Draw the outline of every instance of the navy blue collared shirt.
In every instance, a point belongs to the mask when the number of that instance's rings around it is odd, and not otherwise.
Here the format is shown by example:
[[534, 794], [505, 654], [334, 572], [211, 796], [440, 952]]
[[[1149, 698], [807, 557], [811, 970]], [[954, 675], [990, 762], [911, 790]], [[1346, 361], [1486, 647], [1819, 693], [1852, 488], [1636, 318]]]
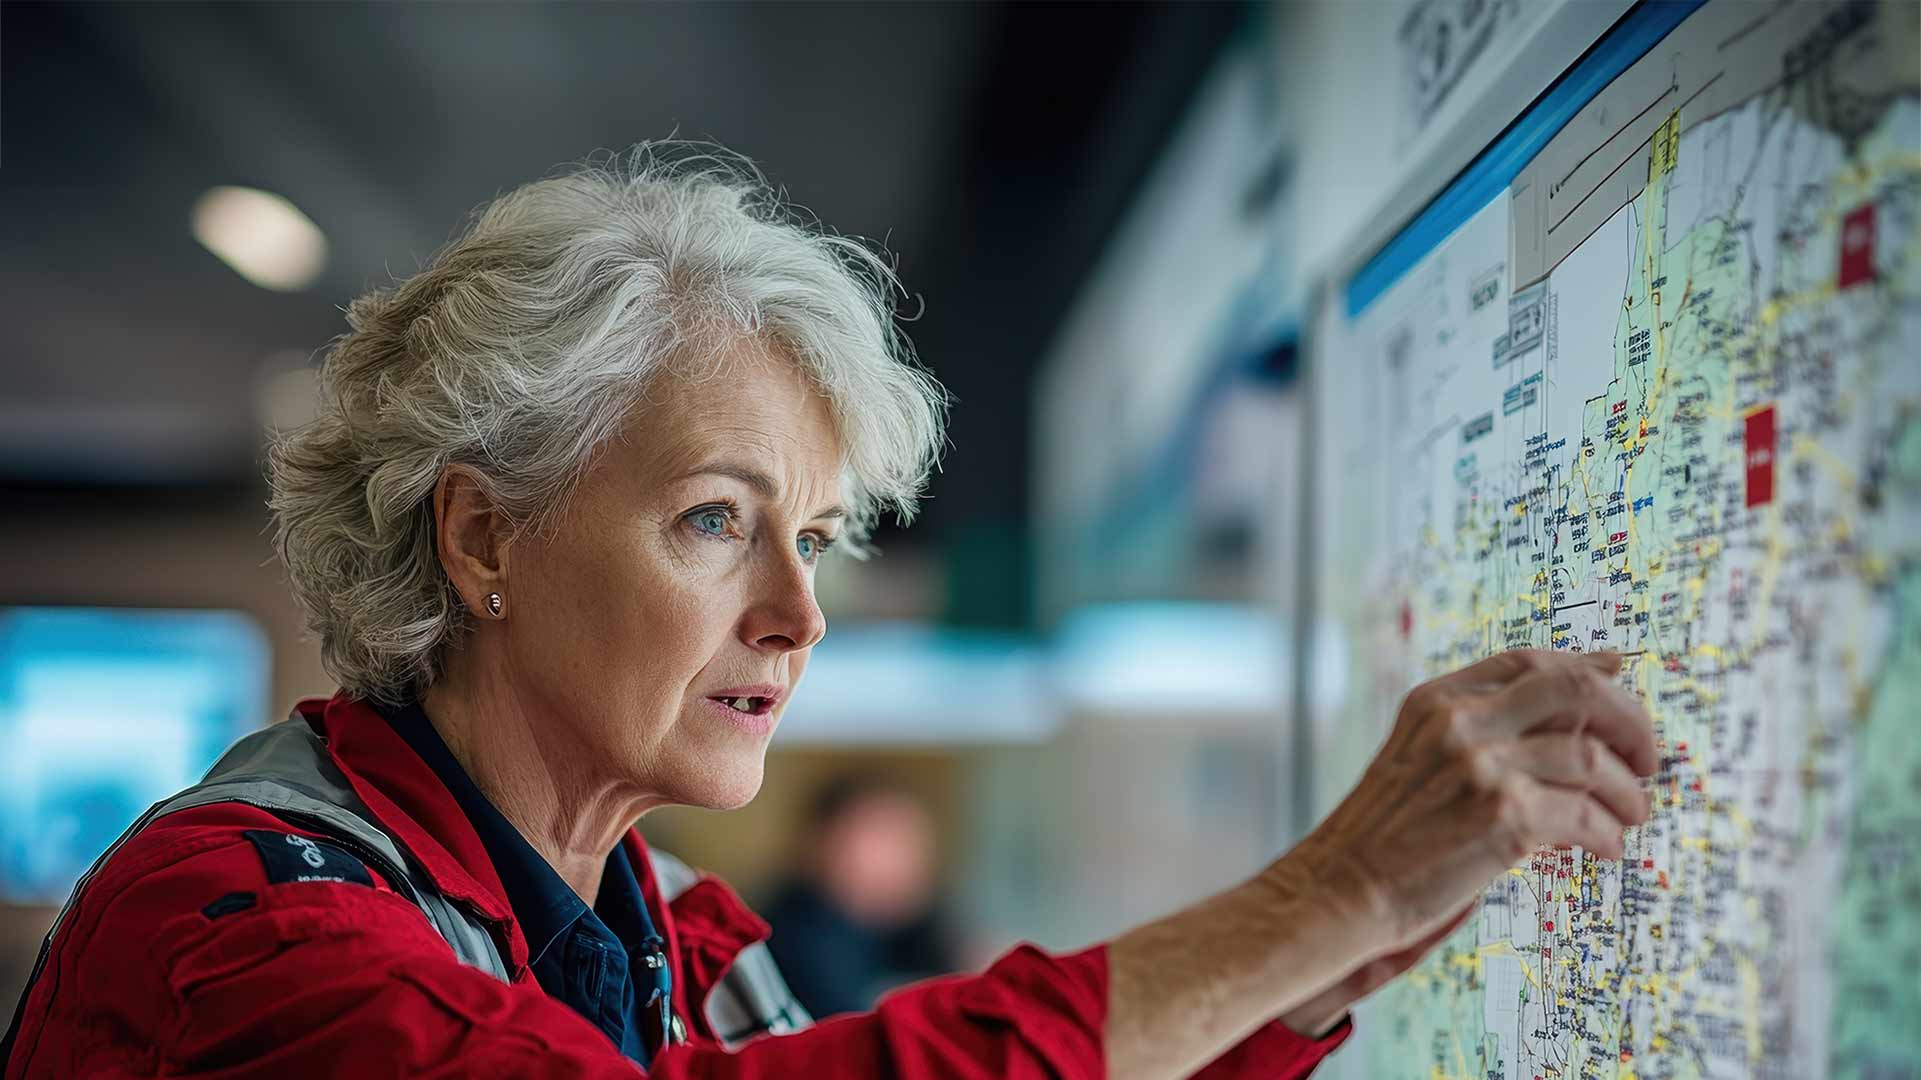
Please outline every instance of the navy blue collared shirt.
[[617, 845], [607, 859], [595, 904], [591, 909], [473, 783], [417, 703], [398, 709], [381, 709], [392, 727], [437, 775], [460, 806], [485, 847], [527, 941], [533, 975], [549, 996], [563, 1002], [601, 1030], [622, 1053], [645, 1068], [662, 1040], [671, 988], [669, 964], [624, 845]]

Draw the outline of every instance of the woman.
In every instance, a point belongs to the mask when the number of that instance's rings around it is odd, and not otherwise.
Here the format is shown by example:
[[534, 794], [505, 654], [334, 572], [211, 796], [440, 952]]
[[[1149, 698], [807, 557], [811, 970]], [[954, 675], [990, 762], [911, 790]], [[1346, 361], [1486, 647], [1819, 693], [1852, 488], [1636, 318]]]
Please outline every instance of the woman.
[[658, 144], [503, 195], [415, 277], [357, 300], [323, 367], [323, 415], [274, 448], [271, 481], [280, 552], [340, 692], [237, 744], [205, 780], [139, 821], [75, 889], [15, 1020], [6, 1077], [200, 1072], [230, 1076], [335, 1074], [761, 1076], [1301, 1076], [1346, 1035], [1347, 1005], [1409, 965], [1464, 918], [1480, 886], [1538, 845], [1578, 843], [1611, 858], [1648, 809], [1638, 779], [1655, 765], [1648, 718], [1614, 681], [1614, 658], [1509, 652], [1415, 690], [1359, 787], [1304, 843], [1241, 886], [1106, 943], [1065, 955], [1019, 947], [981, 974], [907, 987], [867, 1013], [809, 1027], [758, 944], [766, 928], [721, 885], [647, 851], [631, 824], [657, 806], [740, 807], [758, 790], [766, 746], [826, 628], [812, 589], [817, 562], [836, 544], [854, 549], [881, 512], [907, 517], [940, 443], [944, 396], [916, 365], [890, 317], [891, 271], [863, 246], [796, 221], [748, 167]]

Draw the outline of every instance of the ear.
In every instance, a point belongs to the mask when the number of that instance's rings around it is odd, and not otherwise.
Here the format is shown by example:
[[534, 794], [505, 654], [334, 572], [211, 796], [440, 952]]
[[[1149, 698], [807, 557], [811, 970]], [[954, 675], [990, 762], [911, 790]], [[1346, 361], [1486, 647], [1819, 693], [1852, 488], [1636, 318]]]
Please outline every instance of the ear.
[[472, 612], [486, 612], [485, 600], [489, 593], [506, 593], [507, 556], [512, 536], [512, 527], [488, 493], [480, 475], [467, 465], [451, 465], [442, 471], [432, 498], [438, 559], [465, 606]]

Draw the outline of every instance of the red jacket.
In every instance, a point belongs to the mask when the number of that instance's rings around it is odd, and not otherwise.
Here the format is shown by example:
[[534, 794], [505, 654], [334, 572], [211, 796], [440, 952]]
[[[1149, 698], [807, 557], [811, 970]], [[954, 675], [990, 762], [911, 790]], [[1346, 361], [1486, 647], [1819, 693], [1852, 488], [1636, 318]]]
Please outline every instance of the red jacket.
[[[528, 967], [528, 947], [480, 840], [437, 777], [371, 707], [339, 697], [302, 702], [300, 715], [326, 738], [335, 762], [380, 823], [412, 853], [439, 890], [488, 919], [513, 980], [510, 985], [460, 963], [419, 910], [370, 868], [374, 887], [349, 881], [269, 881], [261, 856], [243, 834], [251, 829], [303, 832], [251, 806], [225, 802], [160, 817], [102, 864], [59, 928], [41, 976], [30, 990], [5, 1078], [205, 1074], [231, 1078], [428, 1074], [438, 1076], [638, 1076], [642, 1074], [595, 1027], [543, 992]], [[721, 1048], [698, 1005], [743, 948], [770, 931], [718, 878], [706, 877], [663, 908], [643, 841], [631, 830], [625, 841], [673, 963], [675, 1012], [690, 1021], [691, 1042], [661, 1051], [649, 1075], [657, 1078], [860, 1077], [1102, 1077], [1108, 967], [1103, 945], [1060, 956], [1021, 945], [979, 975], [938, 979], [892, 992], [872, 1013], [836, 1018], [800, 1033], [759, 1039], [732, 1053]], [[1277, 1023], [1265, 1027], [1203, 1071], [1208, 1080], [1303, 1077], [1349, 1033], [1346, 1023], [1322, 1041], [1306, 1040]], [[252, 904], [215, 900], [250, 893]]]

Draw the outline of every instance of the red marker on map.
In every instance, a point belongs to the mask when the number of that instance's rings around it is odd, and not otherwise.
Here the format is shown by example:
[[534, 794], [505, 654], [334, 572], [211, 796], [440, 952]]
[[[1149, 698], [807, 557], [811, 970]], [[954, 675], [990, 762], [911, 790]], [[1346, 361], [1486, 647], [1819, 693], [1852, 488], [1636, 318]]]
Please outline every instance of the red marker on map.
[[1746, 506], [1750, 508], [1768, 504], [1773, 494], [1776, 438], [1775, 406], [1769, 405], [1746, 414], [1745, 423]]
[[1873, 257], [1875, 232], [1875, 205], [1871, 202], [1862, 205], [1847, 214], [1843, 221], [1840, 233], [1840, 246], [1837, 288], [1844, 289], [1861, 282], [1872, 282], [1875, 277]]

